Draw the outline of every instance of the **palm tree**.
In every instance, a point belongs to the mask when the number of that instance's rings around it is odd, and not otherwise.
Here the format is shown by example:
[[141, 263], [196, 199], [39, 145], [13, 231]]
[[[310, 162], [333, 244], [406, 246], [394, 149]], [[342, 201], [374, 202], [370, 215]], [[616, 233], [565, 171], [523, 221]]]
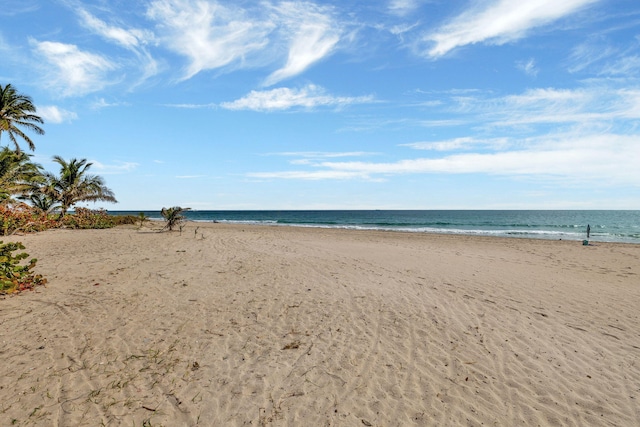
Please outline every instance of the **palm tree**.
[[164, 228], [172, 231], [174, 227], [179, 226], [186, 220], [185, 215], [184, 217], [183, 212], [187, 211], [191, 208], [184, 208], [177, 206], [173, 207], [167, 208], [162, 207], [161, 214], [166, 221], [167, 222]]
[[43, 178], [41, 166], [31, 161], [31, 156], [23, 152], [17, 152], [12, 150], [7, 147], [0, 148], [0, 202], [7, 202], [12, 200], [12, 197], [16, 195], [22, 198], [26, 197], [33, 189], [39, 185]]
[[0, 139], [3, 132], [7, 133], [11, 142], [13, 143], [16, 152], [20, 153], [20, 146], [16, 136], [24, 140], [32, 151], [36, 148], [32, 140], [18, 127], [24, 127], [40, 135], [44, 134], [44, 130], [34, 123], [42, 124], [44, 119], [34, 114], [37, 111], [30, 97], [18, 93], [10, 83], [3, 87], [0, 84]]
[[87, 170], [92, 166], [92, 163], [87, 163], [87, 159], [72, 159], [68, 162], [59, 156], [54, 156], [52, 160], [60, 165], [60, 175], [56, 176], [50, 173], [45, 173], [45, 178], [51, 183], [44, 192], [48, 196], [60, 203], [60, 219], [64, 217], [69, 209], [77, 203], [87, 201], [103, 201], [117, 203], [113, 191], [106, 186], [102, 177], [95, 175], [91, 175], [87, 174]]
[[46, 194], [42, 193], [33, 193], [29, 195], [28, 200], [33, 207], [46, 214], [49, 214], [54, 212], [60, 208], [60, 203], [50, 196]]

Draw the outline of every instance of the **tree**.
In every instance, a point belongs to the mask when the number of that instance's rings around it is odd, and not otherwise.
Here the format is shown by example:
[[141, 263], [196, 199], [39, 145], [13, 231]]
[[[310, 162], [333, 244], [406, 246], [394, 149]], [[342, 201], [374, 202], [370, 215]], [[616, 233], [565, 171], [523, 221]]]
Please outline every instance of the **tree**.
[[50, 173], [45, 173], [45, 177], [50, 183], [43, 192], [47, 196], [60, 203], [60, 219], [64, 217], [69, 209], [79, 202], [90, 201], [103, 201], [117, 203], [117, 201], [112, 190], [107, 187], [102, 177], [95, 175], [91, 175], [87, 174], [88, 169], [92, 166], [92, 163], [88, 163], [86, 159], [72, 159], [68, 162], [63, 159], [59, 156], [54, 156], [52, 160], [60, 165], [60, 175], [56, 176]]
[[19, 153], [21, 152], [20, 146], [16, 137], [23, 139], [28, 145], [31, 150], [35, 150], [35, 146], [32, 140], [18, 127], [24, 127], [40, 135], [44, 134], [44, 130], [37, 125], [43, 123], [43, 119], [35, 114], [36, 109], [30, 97], [18, 93], [10, 83], [3, 87], [0, 84], [0, 139], [5, 131], [8, 135], [9, 139], [15, 147], [15, 151]]
[[7, 147], [0, 148], [0, 202], [7, 202], [13, 200], [12, 196], [19, 196], [24, 199], [43, 179], [41, 166], [31, 161], [31, 156], [23, 152], [17, 152], [12, 150]]
[[172, 231], [174, 227], [179, 226], [186, 220], [185, 215], [184, 217], [183, 212], [187, 211], [191, 208], [184, 208], [178, 206], [167, 208], [162, 207], [161, 214], [166, 221], [165, 229]]
[[42, 193], [31, 193], [27, 199], [31, 204], [35, 208], [47, 214], [55, 212], [60, 206], [59, 202], [50, 196], [46, 194]]

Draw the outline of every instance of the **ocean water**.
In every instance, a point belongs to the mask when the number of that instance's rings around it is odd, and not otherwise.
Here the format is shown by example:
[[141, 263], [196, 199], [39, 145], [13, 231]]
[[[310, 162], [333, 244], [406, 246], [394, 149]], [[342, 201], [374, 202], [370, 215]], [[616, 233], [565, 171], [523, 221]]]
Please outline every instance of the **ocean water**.
[[[422, 233], [438, 233], [548, 239], [579, 240], [586, 239], [586, 229], [589, 224], [591, 231], [589, 241], [640, 243], [640, 211], [620, 210], [340, 210], [302, 211], [187, 211], [185, 215], [190, 221], [221, 222], [278, 226], [291, 226], [383, 230]], [[160, 211], [143, 211], [150, 219], [162, 219]], [[110, 211], [113, 215], [124, 214], [138, 215], [140, 211]]]

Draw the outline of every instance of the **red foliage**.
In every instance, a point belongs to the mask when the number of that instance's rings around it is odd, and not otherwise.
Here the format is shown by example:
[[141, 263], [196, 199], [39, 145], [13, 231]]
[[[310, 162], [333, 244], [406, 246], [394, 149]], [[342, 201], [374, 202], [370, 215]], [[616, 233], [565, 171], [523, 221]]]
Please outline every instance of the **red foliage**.
[[27, 233], [41, 231], [58, 226], [54, 217], [28, 205], [24, 204], [18, 204], [11, 206], [0, 206], [0, 235], [10, 235], [18, 231]]

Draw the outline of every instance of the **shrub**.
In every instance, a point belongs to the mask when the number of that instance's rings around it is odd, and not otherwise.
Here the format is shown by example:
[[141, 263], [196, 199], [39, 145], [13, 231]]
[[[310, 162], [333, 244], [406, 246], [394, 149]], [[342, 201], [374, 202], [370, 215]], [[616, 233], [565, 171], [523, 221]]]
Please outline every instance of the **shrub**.
[[33, 232], [42, 231], [56, 226], [57, 224], [53, 217], [37, 209], [25, 204], [20, 204], [13, 206], [0, 206], [0, 235], [10, 235], [18, 231], [25, 232]]
[[35, 266], [37, 261], [35, 258], [30, 260], [25, 266], [19, 263], [30, 256], [26, 253], [13, 254], [14, 251], [26, 249], [21, 242], [16, 242], [4, 243], [0, 240], [0, 294], [6, 294], [18, 292], [25, 290], [32, 289], [36, 286], [46, 284], [47, 280], [40, 275], [33, 274], [32, 270]]
[[111, 215], [112, 218], [115, 226], [122, 225], [135, 225], [140, 223], [140, 219], [138, 216], [130, 215]]
[[164, 229], [171, 231], [176, 227], [179, 227], [182, 232], [182, 224], [186, 221], [186, 217], [182, 214], [191, 208], [184, 208], [177, 206], [174, 207], [166, 208], [162, 207], [161, 214], [166, 222]]
[[98, 229], [111, 228], [115, 226], [114, 216], [110, 216], [105, 210], [92, 210], [85, 208], [76, 208], [74, 214], [65, 215], [62, 219], [62, 225], [69, 228], [80, 229]]

